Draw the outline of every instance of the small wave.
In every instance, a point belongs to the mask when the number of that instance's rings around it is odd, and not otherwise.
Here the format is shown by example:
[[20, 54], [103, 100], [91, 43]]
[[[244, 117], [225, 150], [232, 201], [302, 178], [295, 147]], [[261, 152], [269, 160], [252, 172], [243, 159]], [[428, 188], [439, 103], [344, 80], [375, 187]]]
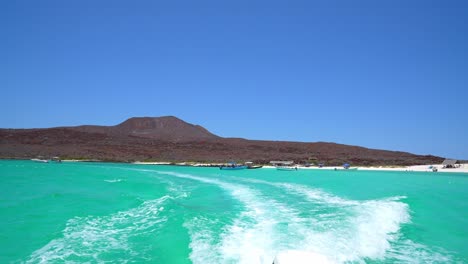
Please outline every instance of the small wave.
[[65, 262], [69, 261], [90, 262], [96, 262], [105, 261], [104, 257], [107, 253], [124, 252], [129, 255], [121, 259], [112, 259], [113, 262], [127, 263], [130, 255], [135, 258], [141, 258], [145, 253], [133, 251], [129, 242], [129, 238], [147, 233], [151, 233], [160, 228], [167, 218], [160, 215], [164, 208], [161, 206], [171, 197], [166, 195], [158, 199], [146, 201], [139, 206], [132, 209], [107, 216], [97, 217], [78, 217], [68, 220], [65, 228], [62, 232], [63, 237], [51, 241], [41, 248], [33, 252], [26, 263], [47, 263], [56, 261]]
[[389, 261], [396, 263], [407, 263], [411, 264], [426, 263], [464, 263], [460, 260], [454, 260], [450, 254], [450, 253], [440, 248], [436, 250], [431, 249], [427, 246], [416, 243], [410, 240], [405, 240], [401, 241], [397, 241], [391, 249], [389, 249], [386, 256]]
[[120, 182], [123, 180], [121, 179], [113, 179], [111, 180], [103, 180], [106, 182], [113, 183]]

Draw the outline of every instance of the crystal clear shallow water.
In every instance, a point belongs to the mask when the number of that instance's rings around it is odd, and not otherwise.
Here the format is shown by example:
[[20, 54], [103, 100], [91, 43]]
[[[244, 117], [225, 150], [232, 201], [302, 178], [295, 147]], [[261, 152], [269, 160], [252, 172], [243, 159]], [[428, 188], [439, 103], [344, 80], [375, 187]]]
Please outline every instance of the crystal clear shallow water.
[[462, 174], [399, 172], [337, 171], [302, 170], [289, 172], [269, 169], [234, 171], [221, 171], [215, 168], [202, 168], [93, 163], [44, 164], [27, 161], [0, 161], [0, 263], [42, 263], [85, 262], [154, 263], [270, 263], [278, 252], [289, 249], [317, 252], [338, 263], [468, 263], [468, 257], [468, 175]]

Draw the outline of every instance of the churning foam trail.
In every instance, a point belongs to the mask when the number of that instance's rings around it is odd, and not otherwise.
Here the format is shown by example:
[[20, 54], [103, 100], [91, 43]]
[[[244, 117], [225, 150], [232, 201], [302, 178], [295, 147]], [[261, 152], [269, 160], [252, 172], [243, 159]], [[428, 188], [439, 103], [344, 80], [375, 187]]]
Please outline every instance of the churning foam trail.
[[145, 252], [133, 252], [129, 242], [129, 238], [151, 232], [161, 228], [162, 224], [167, 221], [166, 217], [160, 215], [163, 210], [164, 203], [172, 197], [166, 195], [158, 199], [146, 201], [139, 206], [129, 210], [116, 213], [112, 215], [99, 217], [77, 217], [69, 220], [66, 225], [66, 228], [62, 231], [63, 237], [51, 241], [46, 245], [32, 253], [29, 260], [25, 263], [40, 263], [76, 261], [77, 262], [99, 262], [103, 261], [102, 256], [109, 253], [124, 252], [126, 256], [121, 259], [112, 258], [112, 262], [125, 263], [129, 261], [128, 255], [138, 258], [142, 258]]
[[432, 262], [443, 263], [449, 261], [450, 257], [439, 254], [422, 245], [406, 240], [401, 240], [399, 231], [402, 224], [410, 222], [409, 206], [401, 200], [407, 197], [399, 196], [376, 200], [361, 201], [345, 199], [315, 188], [298, 184], [284, 183], [276, 183], [252, 179], [238, 179], [242, 181], [270, 185], [281, 189], [291, 194], [302, 196], [310, 203], [327, 209], [325, 214], [318, 212], [311, 217], [309, 229], [304, 230], [309, 238], [304, 241], [305, 245], [301, 250], [311, 250], [325, 255], [339, 263], [352, 261], [365, 262], [366, 258], [379, 260], [392, 259], [398, 262], [413, 263], [423, 263]]
[[244, 185], [237, 184], [186, 174], [171, 172], [157, 172], [159, 173], [215, 185], [229, 192], [232, 196], [243, 204], [245, 208], [231, 225], [225, 226], [223, 231], [219, 238], [215, 238], [216, 236], [210, 228], [218, 220], [196, 217], [184, 225], [189, 231], [191, 238], [190, 246], [192, 251], [190, 255], [192, 262], [199, 263], [271, 263], [278, 250], [282, 247], [281, 242], [285, 240], [289, 234], [280, 231], [281, 222], [290, 221], [297, 213], [276, 201], [263, 198], [259, 193]]
[[[326, 232], [325, 235], [334, 240], [340, 242], [335, 245], [338, 255], [337, 261], [353, 261], [361, 259], [364, 257], [376, 259], [384, 259], [386, 251], [390, 248], [390, 242], [395, 240], [401, 224], [410, 222], [409, 208], [408, 205], [398, 200], [405, 197], [394, 197], [386, 199], [363, 201], [347, 200], [327, 193], [320, 190], [310, 188], [302, 185], [282, 183], [277, 185], [291, 192], [305, 196], [310, 202], [320, 204], [325, 204], [336, 211], [345, 210], [350, 213], [348, 219], [343, 219], [345, 223], [331, 228], [332, 232]], [[329, 218], [324, 224], [333, 220]]]

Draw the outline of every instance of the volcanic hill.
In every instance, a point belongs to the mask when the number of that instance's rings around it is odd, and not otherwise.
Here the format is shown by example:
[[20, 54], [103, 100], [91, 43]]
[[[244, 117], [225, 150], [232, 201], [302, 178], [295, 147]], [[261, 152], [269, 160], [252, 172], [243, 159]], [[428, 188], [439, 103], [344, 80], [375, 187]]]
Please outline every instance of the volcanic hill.
[[0, 158], [30, 159], [40, 156], [47, 157], [58, 156], [64, 159], [87, 159], [124, 162], [133, 161], [167, 161], [176, 162], [185, 161], [208, 162], [225, 162], [229, 160], [244, 161], [253, 161], [259, 163], [267, 163], [271, 160], [293, 160], [299, 163], [310, 162], [322, 162], [328, 165], [340, 165], [346, 162], [356, 165], [408, 165], [441, 163], [443, 158], [430, 155], [423, 156], [404, 152], [370, 149], [362, 147], [322, 142], [309, 143], [299, 142], [250, 140], [237, 138], [224, 138], [213, 134], [201, 126], [191, 124], [172, 116], [163, 117], [134, 117], [114, 126], [90, 126], [62, 127], [39, 129], [0, 129]]

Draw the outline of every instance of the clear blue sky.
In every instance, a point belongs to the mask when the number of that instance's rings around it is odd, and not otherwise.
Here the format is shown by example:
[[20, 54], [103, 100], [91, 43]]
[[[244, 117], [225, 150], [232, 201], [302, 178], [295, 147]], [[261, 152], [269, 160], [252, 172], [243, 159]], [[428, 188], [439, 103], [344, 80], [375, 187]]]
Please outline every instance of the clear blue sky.
[[258, 139], [302, 141], [325, 141], [457, 158], [468, 159], [468, 1], [179, 1], [0, 1], [0, 75], [1, 103], [0, 128], [25, 128], [88, 124], [115, 125], [128, 117], [174, 115], [191, 123], [200, 124], [219, 136]]

